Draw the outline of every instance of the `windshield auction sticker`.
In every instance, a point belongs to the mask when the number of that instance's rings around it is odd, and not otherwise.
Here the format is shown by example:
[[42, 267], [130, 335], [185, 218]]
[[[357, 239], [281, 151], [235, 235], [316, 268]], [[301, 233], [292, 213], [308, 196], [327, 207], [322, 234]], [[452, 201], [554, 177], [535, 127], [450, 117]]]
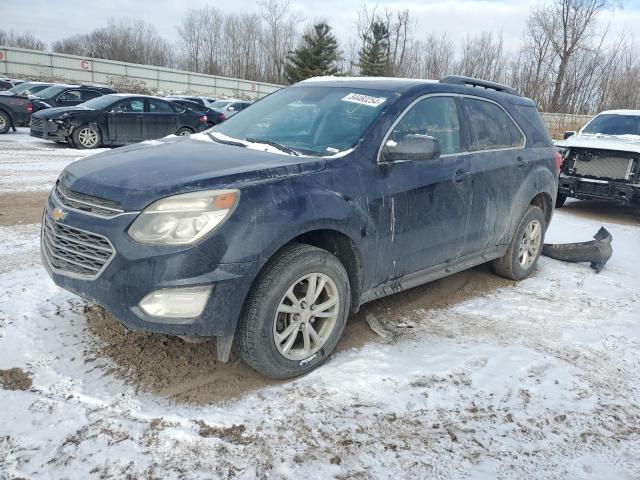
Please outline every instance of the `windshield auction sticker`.
[[374, 97], [366, 95], [354, 93], [351, 93], [342, 98], [342, 102], [343, 101], [375, 107], [378, 107], [386, 101], [386, 97]]

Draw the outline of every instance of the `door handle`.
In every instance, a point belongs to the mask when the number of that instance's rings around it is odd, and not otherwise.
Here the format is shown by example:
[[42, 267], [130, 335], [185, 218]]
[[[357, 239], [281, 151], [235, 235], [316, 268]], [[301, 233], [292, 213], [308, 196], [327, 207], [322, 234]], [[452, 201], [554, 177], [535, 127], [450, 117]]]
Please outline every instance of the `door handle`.
[[472, 173], [471, 171], [463, 169], [458, 169], [455, 173], [455, 182], [459, 183], [461, 182]]
[[519, 168], [523, 168], [525, 165], [524, 159], [520, 156], [519, 155], [516, 159], [517, 163], [517, 167]]

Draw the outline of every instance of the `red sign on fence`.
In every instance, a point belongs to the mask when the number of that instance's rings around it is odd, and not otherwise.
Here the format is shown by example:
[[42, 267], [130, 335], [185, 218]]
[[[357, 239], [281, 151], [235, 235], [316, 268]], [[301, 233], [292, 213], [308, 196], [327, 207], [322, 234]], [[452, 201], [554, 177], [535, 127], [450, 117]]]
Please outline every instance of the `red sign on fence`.
[[251, 90], [254, 91], [256, 91], [256, 84], [252, 84], [251, 86]]
[[3, 61], [4, 59], [4, 52], [2, 51], [0, 51], [0, 61]]
[[87, 60], [81, 60], [80, 65], [81, 69], [85, 70], [89, 70], [90, 68], [90, 62]]

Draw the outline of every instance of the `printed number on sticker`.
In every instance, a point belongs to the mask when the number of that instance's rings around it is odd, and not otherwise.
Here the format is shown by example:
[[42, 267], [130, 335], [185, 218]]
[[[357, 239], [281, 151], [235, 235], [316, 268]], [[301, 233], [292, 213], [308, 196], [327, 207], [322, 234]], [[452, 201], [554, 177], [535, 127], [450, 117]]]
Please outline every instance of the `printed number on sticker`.
[[351, 93], [341, 99], [343, 101], [365, 105], [375, 107], [377, 107], [386, 101], [386, 97], [374, 97], [366, 95], [354, 93]]

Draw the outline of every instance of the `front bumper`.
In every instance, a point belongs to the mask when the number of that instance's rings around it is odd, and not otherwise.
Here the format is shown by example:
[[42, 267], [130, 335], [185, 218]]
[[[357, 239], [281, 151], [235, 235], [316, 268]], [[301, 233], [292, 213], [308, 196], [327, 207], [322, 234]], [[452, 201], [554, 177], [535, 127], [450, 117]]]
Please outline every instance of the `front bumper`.
[[617, 202], [623, 204], [640, 203], [640, 185], [612, 180], [599, 180], [580, 177], [561, 175], [559, 179], [559, 193], [569, 197], [581, 199], [597, 199]]
[[[138, 213], [125, 213], [109, 219], [94, 216], [68, 209], [57, 202], [55, 195], [50, 195], [44, 214], [49, 216], [57, 208], [62, 208], [67, 215], [57, 223], [105, 237], [113, 246], [115, 253], [96, 278], [92, 279], [66, 272], [53, 266], [46, 246], [41, 244], [42, 261], [50, 276], [57, 285], [103, 306], [128, 328], [145, 331], [175, 335], [194, 336], [228, 336], [233, 334], [245, 298], [258, 269], [257, 262], [223, 264], [216, 261], [217, 256], [211, 253], [201, 244], [188, 247], [172, 248], [141, 245], [132, 241], [126, 232]], [[213, 289], [201, 316], [190, 319], [173, 319], [148, 316], [137, 305], [148, 294], [159, 289], [199, 286], [210, 285]]]
[[30, 135], [37, 138], [54, 141], [58, 141], [65, 142], [71, 133], [62, 128], [57, 124], [53, 122], [43, 121], [36, 123], [32, 120], [29, 125], [30, 129]]

